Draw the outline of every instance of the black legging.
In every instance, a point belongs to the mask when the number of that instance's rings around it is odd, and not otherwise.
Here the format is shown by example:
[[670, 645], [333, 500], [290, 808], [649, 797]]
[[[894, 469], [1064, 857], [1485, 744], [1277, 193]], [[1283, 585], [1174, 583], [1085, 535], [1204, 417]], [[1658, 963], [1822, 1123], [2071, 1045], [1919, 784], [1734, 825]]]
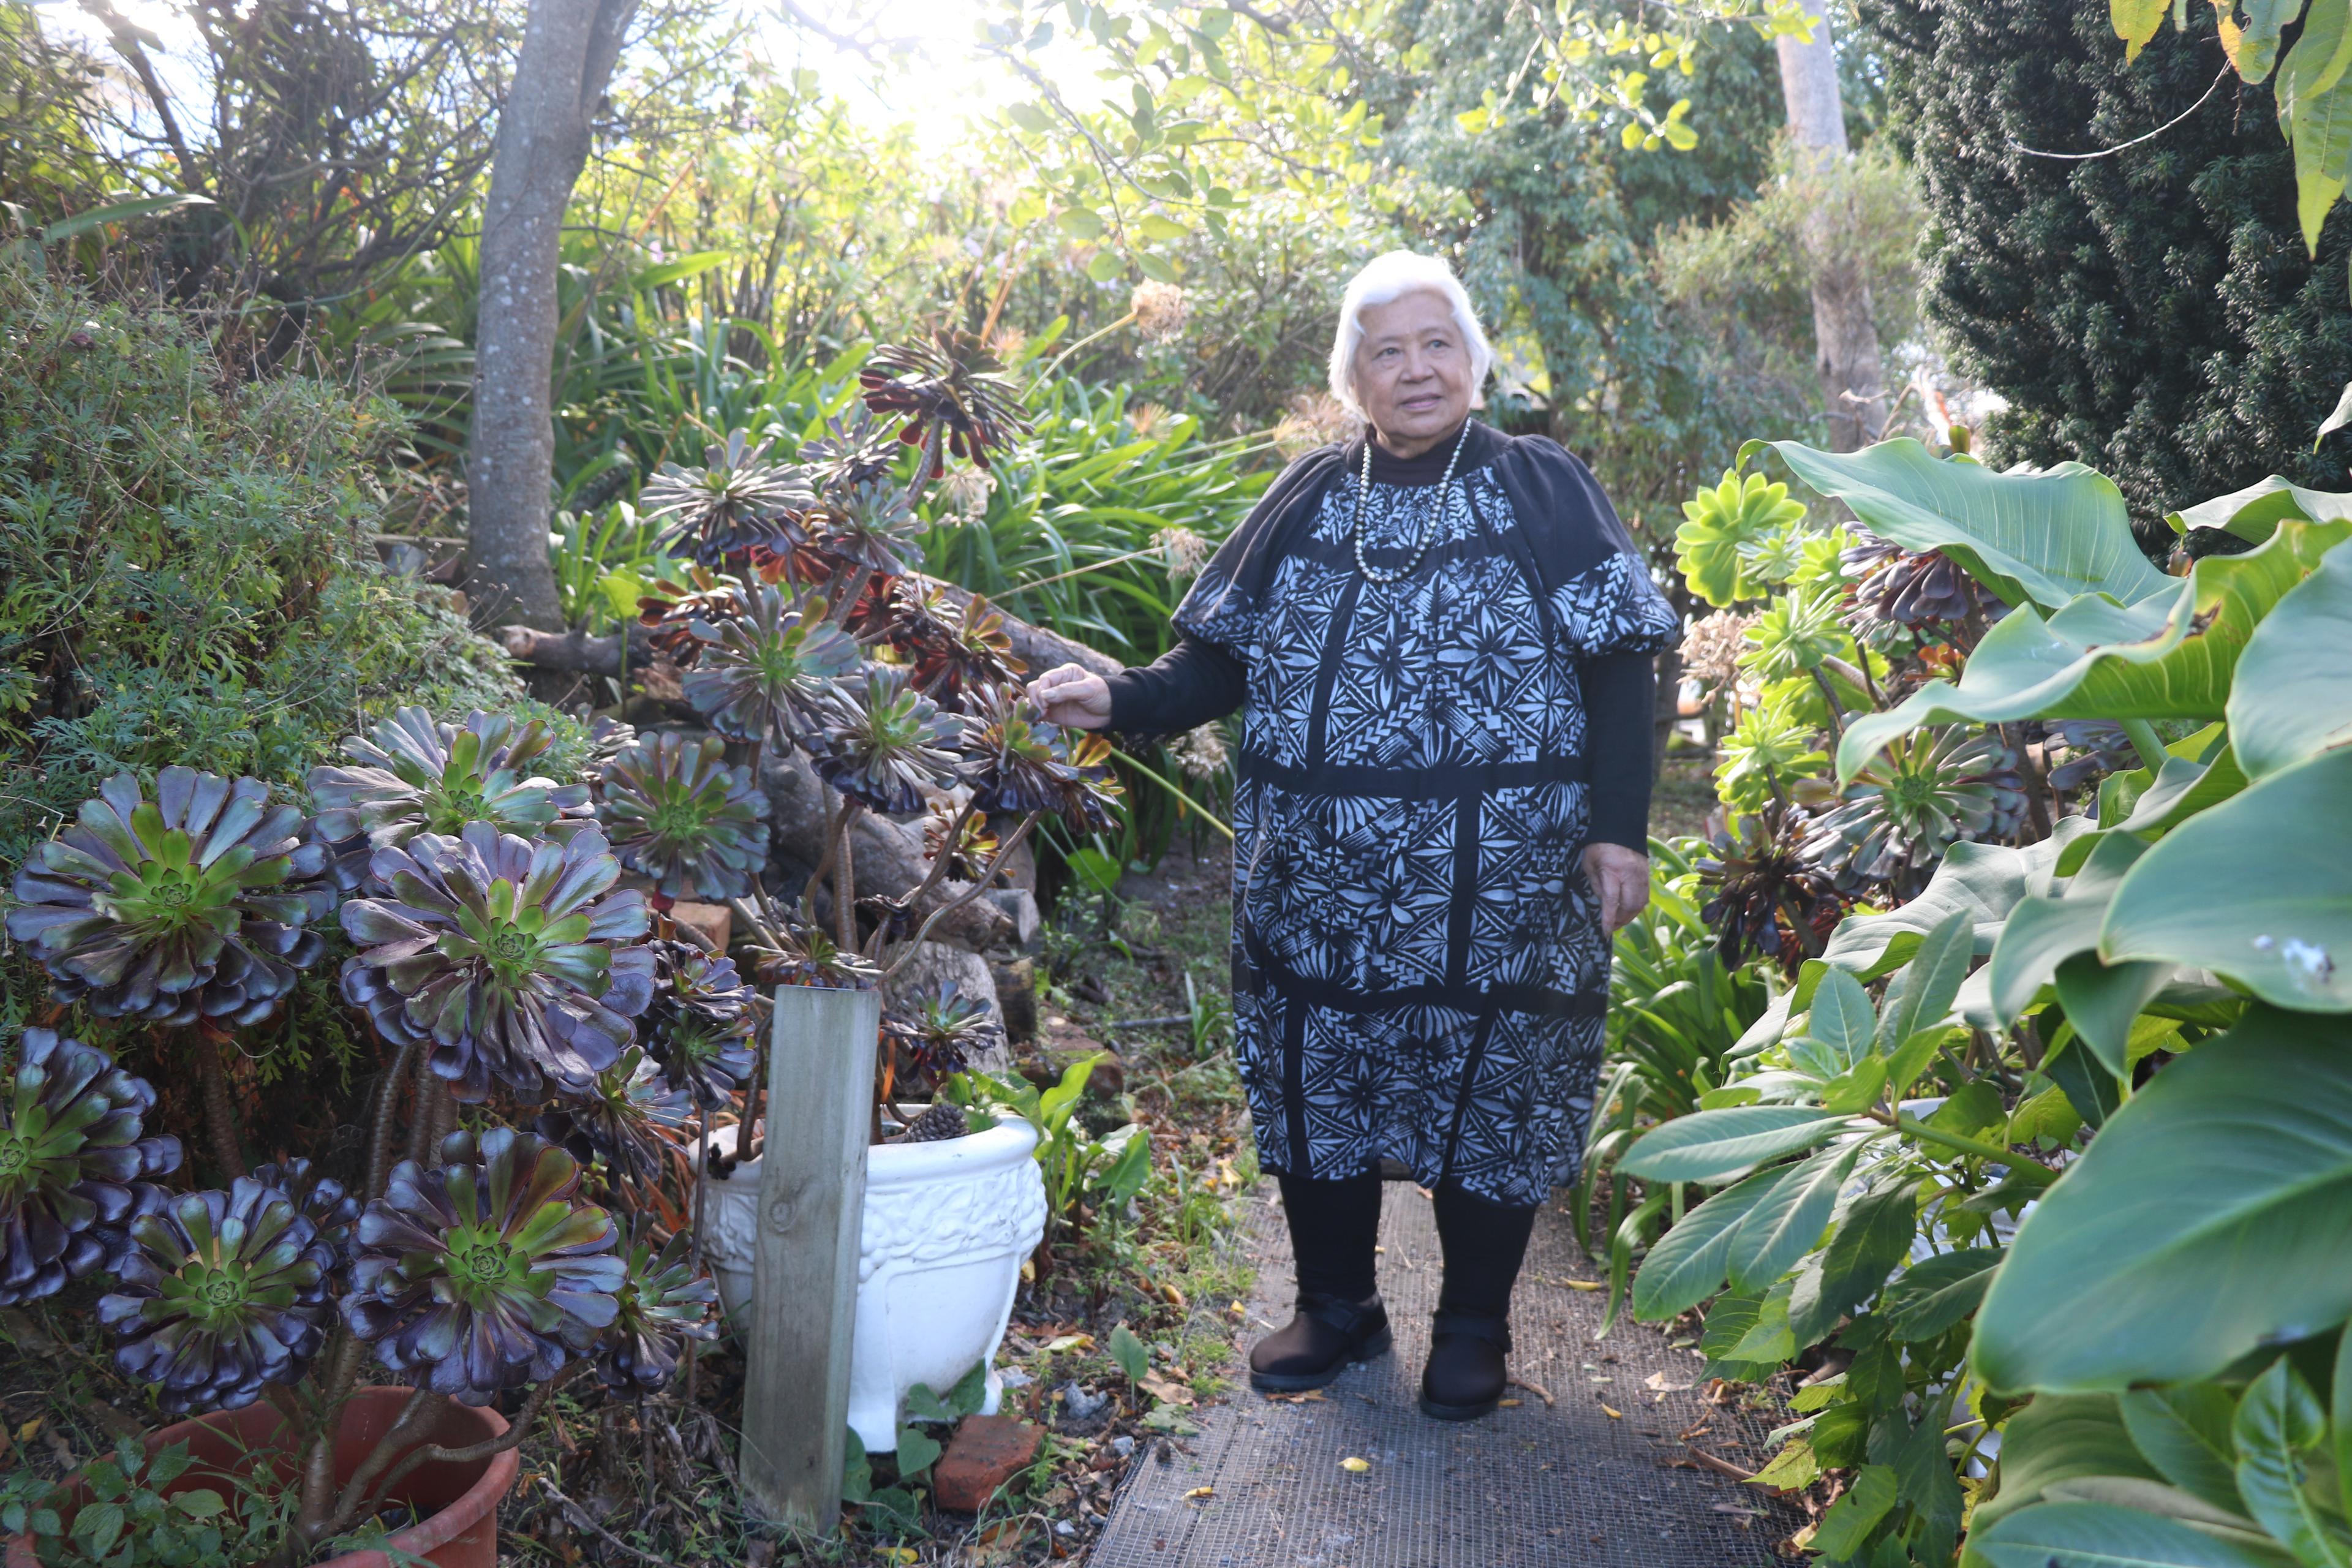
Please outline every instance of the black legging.
[[[1376, 1293], [1375, 1249], [1383, 1183], [1376, 1172], [1341, 1180], [1313, 1180], [1283, 1175], [1278, 1178], [1291, 1236], [1299, 1289], [1362, 1301]], [[1439, 1310], [1507, 1318], [1511, 1290], [1524, 1258], [1537, 1210], [1502, 1205], [1471, 1194], [1449, 1179], [1436, 1187], [1433, 1200], [1444, 1259]]]

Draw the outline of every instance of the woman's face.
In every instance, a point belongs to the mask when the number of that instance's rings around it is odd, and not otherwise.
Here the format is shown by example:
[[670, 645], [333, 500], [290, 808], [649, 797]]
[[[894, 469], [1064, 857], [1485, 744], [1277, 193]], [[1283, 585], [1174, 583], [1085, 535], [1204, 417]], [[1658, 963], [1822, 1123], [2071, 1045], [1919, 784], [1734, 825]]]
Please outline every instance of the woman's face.
[[1358, 317], [1364, 332], [1353, 353], [1355, 394], [1384, 447], [1400, 456], [1412, 456], [1454, 433], [1468, 415], [1474, 392], [1471, 353], [1445, 297], [1423, 289], [1385, 303], [1363, 307]]

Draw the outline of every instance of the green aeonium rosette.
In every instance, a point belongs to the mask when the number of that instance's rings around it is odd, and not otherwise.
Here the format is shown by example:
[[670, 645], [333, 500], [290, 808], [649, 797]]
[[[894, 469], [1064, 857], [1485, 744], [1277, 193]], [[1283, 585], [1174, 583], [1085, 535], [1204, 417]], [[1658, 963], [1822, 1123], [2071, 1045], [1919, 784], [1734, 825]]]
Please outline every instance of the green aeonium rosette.
[[494, 1079], [526, 1099], [538, 1099], [550, 1084], [580, 1094], [625, 1050], [655, 986], [652, 958], [645, 947], [626, 945], [647, 929], [643, 895], [614, 887], [621, 872], [600, 831], [585, 826], [562, 841], [530, 843], [478, 821], [455, 838], [419, 833], [405, 846], [377, 850], [372, 873], [391, 897], [351, 900], [343, 906], [343, 928], [362, 950], [342, 966], [342, 991], [392, 1041], [428, 1046], [432, 1068], [465, 1101], [485, 1099]]
[[85, 1004], [99, 1016], [135, 1018], [174, 1027], [212, 1020], [224, 1027], [256, 1023], [269, 1014], [324, 947], [309, 925], [332, 907], [325, 848], [301, 840], [302, 815], [291, 805], [271, 804], [267, 784], [173, 767], [162, 770], [153, 802], [146, 801], [133, 774], [117, 774], [80, 808], [77, 823], [35, 851], [15, 878], [6, 930], [45, 966], [58, 1001]]
[[384, 1197], [368, 1205], [358, 1224], [352, 1292], [343, 1300], [343, 1317], [354, 1334], [375, 1346], [380, 1363], [420, 1385], [473, 1405], [486, 1404], [498, 1391], [551, 1378], [574, 1355], [590, 1350], [615, 1320], [626, 1261], [614, 1252], [618, 1228], [605, 1210], [580, 1200], [581, 1165], [571, 1154], [531, 1134], [499, 1129], [480, 1135], [460, 1131], [444, 1141], [436, 1167], [404, 1161], [394, 1168]]

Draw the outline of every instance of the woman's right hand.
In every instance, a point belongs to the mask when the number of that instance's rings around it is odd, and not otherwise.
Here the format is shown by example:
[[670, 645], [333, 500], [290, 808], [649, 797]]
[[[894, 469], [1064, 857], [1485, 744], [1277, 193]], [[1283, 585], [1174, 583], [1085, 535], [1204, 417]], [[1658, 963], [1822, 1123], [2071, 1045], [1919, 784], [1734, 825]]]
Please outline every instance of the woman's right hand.
[[1091, 731], [1106, 728], [1110, 722], [1110, 694], [1105, 679], [1073, 662], [1048, 671], [1029, 684], [1028, 693], [1045, 721], [1063, 727]]

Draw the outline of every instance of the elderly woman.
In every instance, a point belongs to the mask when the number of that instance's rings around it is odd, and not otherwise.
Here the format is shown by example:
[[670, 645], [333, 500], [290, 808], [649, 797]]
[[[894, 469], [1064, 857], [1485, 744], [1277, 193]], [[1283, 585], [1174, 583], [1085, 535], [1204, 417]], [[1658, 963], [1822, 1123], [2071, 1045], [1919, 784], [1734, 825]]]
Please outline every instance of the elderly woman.
[[1073, 664], [1043, 675], [1031, 689], [1046, 717], [1063, 725], [1171, 734], [1247, 707], [1235, 794], [1233, 952], [1237, 1044], [1262, 1168], [1278, 1175], [1297, 1268], [1297, 1316], [1252, 1349], [1252, 1382], [1272, 1391], [1316, 1388], [1391, 1342], [1373, 1269], [1383, 1161], [1400, 1164], [1433, 1194], [1445, 1266], [1420, 1405], [1436, 1419], [1470, 1419], [1493, 1411], [1507, 1383], [1508, 1300], [1539, 1205], [1577, 1171], [1601, 1049], [1612, 934], [1645, 903], [1654, 653], [1679, 631], [1604, 494], [1580, 459], [1543, 437], [1507, 437], [1469, 416], [1494, 357], [1462, 287], [1444, 260], [1395, 251], [1370, 262], [1347, 288], [1328, 368], [1331, 393], [1369, 424], [1367, 435], [1292, 463], [1204, 570], [1173, 617], [1182, 640], [1159, 662], [1105, 680]]

